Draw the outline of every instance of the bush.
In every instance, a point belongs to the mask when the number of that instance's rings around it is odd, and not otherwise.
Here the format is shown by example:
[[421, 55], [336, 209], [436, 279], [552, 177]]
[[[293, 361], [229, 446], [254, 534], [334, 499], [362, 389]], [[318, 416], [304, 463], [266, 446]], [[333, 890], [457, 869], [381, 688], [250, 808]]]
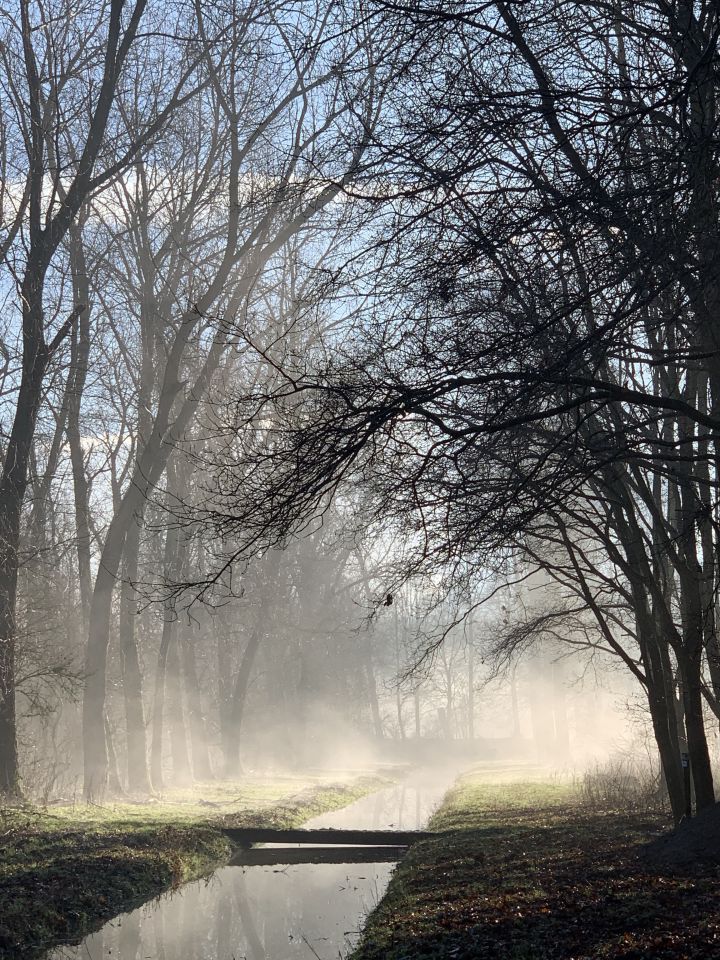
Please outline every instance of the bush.
[[583, 774], [578, 786], [581, 802], [594, 809], [610, 809], [628, 812], [655, 812], [664, 810], [666, 806], [666, 796], [659, 773], [646, 763], [642, 763], [624, 758], [615, 758], [602, 763], [597, 763]]

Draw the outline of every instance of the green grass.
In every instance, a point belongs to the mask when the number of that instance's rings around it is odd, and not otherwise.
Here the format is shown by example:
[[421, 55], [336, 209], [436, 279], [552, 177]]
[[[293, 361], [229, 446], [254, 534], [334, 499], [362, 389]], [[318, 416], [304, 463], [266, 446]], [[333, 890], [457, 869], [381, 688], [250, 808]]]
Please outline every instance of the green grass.
[[643, 865], [638, 856], [640, 845], [669, 826], [665, 816], [586, 808], [571, 781], [488, 782], [485, 774], [466, 776], [452, 789], [429, 825], [441, 835], [413, 847], [395, 872], [385, 897], [371, 916], [353, 960], [597, 960], [693, 960], [720, 956], [720, 899], [717, 894], [718, 869], [708, 868], [664, 874]]
[[223, 825], [251, 825], [296, 827], [309, 818], [343, 806], [389, 782], [378, 777], [366, 776], [330, 783], [314, 778], [246, 779], [242, 783], [222, 782], [197, 785], [192, 791], [174, 791], [155, 803], [53, 806], [49, 810], [0, 808], [0, 959], [40, 957], [50, 945], [75, 942], [111, 918], [182, 882], [207, 874], [228, 858], [231, 849], [220, 829]]

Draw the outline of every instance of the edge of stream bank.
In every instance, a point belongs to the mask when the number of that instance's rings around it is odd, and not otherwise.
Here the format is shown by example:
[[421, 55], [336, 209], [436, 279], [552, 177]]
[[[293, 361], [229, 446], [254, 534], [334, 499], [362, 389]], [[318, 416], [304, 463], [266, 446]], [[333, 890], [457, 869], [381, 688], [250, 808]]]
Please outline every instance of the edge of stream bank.
[[561, 960], [639, 960], [648, 956], [662, 960], [698, 960], [716, 956], [720, 935], [720, 901], [717, 896], [720, 865], [693, 864], [686, 869], [652, 868], [643, 856], [648, 843], [671, 827], [668, 810], [586, 802], [573, 780], [550, 777], [502, 782], [483, 779], [483, 771], [470, 771], [458, 779], [427, 826], [438, 834], [413, 846], [397, 866], [385, 894], [367, 920], [360, 941], [348, 960]]
[[209, 813], [190, 820], [112, 818], [102, 822], [61, 820], [46, 810], [23, 808], [0, 809], [0, 960], [36, 959], [54, 947], [75, 944], [113, 918], [181, 885], [208, 875], [228, 861], [233, 847], [222, 831], [223, 826], [258, 826], [294, 829], [315, 816], [340, 808], [396, 782], [393, 774], [357, 776], [347, 782], [322, 782], [262, 807], [222, 815]]

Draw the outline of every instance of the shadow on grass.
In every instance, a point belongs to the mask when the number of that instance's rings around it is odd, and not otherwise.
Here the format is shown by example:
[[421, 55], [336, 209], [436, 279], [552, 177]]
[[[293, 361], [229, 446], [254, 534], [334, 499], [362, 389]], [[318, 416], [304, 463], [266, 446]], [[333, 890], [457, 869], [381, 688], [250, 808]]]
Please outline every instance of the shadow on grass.
[[415, 847], [400, 866], [381, 905], [373, 915], [355, 960], [401, 960], [433, 957], [442, 960], [616, 960], [696, 960], [720, 956], [720, 899], [717, 894], [718, 869], [711, 867], [667, 873], [641, 865], [637, 855], [642, 843], [666, 825], [662, 820], [614, 814], [584, 815], [575, 810], [573, 818], [543, 826], [523, 826], [522, 812], [516, 811], [509, 826], [453, 831]]
[[153, 835], [148, 828], [137, 833], [81, 831], [62, 832], [37, 830], [26, 836], [17, 837], [4, 860], [0, 883], [0, 959], [39, 957], [54, 944], [76, 942], [119, 913], [130, 910], [187, 878], [213, 869], [228, 854], [227, 842], [215, 831], [198, 827], [192, 830], [175, 827], [155, 829]]

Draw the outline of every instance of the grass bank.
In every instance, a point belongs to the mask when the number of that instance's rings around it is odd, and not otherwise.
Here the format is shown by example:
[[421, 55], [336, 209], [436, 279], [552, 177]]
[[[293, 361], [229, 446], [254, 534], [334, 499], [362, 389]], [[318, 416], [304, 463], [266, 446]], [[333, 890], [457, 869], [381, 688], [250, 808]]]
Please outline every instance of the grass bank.
[[297, 778], [247, 779], [240, 783], [222, 782], [196, 785], [192, 791], [176, 791], [153, 803], [121, 803], [104, 806], [84, 805], [60, 805], [45, 809], [0, 809], [0, 959], [38, 958], [52, 945], [76, 942], [111, 918], [182, 882], [207, 874], [227, 859], [231, 849], [220, 829], [223, 825], [296, 827], [309, 818], [343, 806], [389, 782], [373, 775], [332, 782]]
[[483, 773], [464, 777], [451, 791], [429, 825], [442, 835], [413, 847], [395, 873], [384, 899], [370, 918], [353, 960], [507, 960], [646, 960], [696, 960], [720, 956], [720, 903], [717, 867], [668, 872], [649, 868], [637, 856], [642, 844], [670, 826], [664, 816], [587, 807], [573, 783], [530, 781], [492, 784]]

